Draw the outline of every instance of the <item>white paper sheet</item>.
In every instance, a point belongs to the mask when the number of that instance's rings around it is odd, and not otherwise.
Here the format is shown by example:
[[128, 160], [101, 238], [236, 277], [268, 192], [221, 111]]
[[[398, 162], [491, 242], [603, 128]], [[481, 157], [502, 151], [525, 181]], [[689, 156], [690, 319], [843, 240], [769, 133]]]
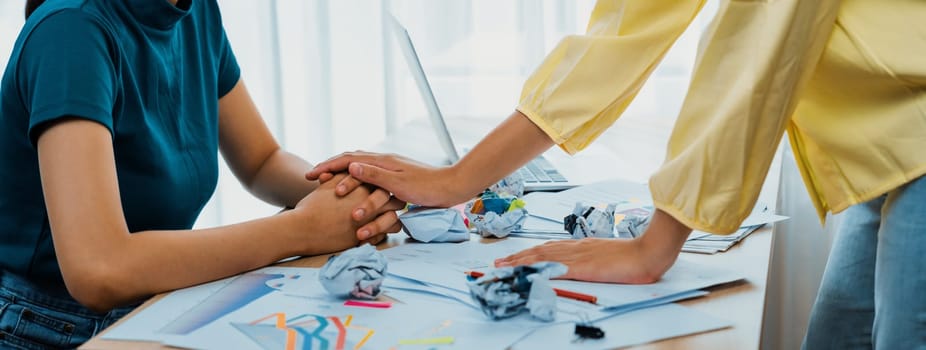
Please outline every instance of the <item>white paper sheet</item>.
[[[623, 180], [615, 179], [576, 187], [568, 190], [557, 192], [535, 192], [525, 195], [526, 208], [531, 215], [563, 225], [563, 218], [571, 214], [577, 202], [594, 205], [604, 208], [608, 203], [618, 203], [617, 213], [632, 209], [652, 206], [651, 196], [646, 185]], [[766, 211], [767, 206], [759, 202], [752, 214], [742, 223], [741, 227], [746, 227], [772, 223], [789, 218]], [[529, 228], [556, 229], [551, 223], [542, 221], [530, 221], [525, 227]], [[562, 231], [562, 226], [557, 228]]]
[[[162, 341], [172, 334], [185, 334], [196, 330], [218, 318], [262, 297], [276, 290], [273, 286], [268, 285], [266, 281], [278, 281], [282, 278], [297, 280], [303, 278], [317, 281], [317, 269], [299, 269], [274, 267], [259, 270], [201, 285], [172, 292], [157, 302], [103, 335], [103, 339]], [[316, 294], [326, 295], [320, 284]], [[284, 283], [274, 283], [279, 289]]]
[[[439, 285], [464, 292], [468, 291], [463, 272], [469, 270], [483, 270], [494, 266], [494, 259], [540, 244], [544, 241], [519, 238], [509, 238], [489, 244], [483, 244], [471, 241], [453, 245], [439, 244], [406, 244], [383, 251], [390, 263], [389, 273], [433, 285]], [[634, 309], [643, 306], [666, 303], [707, 294], [698, 290], [708, 287], [741, 279], [742, 276], [734, 272], [699, 265], [680, 258], [658, 283], [642, 285], [609, 284], [559, 280], [552, 281], [554, 287], [598, 296], [600, 306], [616, 311], [626, 308]]]
[[[291, 341], [296, 349], [304, 349], [306, 342], [311, 341], [314, 349], [336, 349], [339, 338], [343, 335], [343, 349], [386, 349], [394, 347], [403, 339], [416, 339], [424, 337], [423, 330], [437, 329], [446, 324], [460, 322], [480, 323], [478, 312], [457, 303], [435, 302], [423, 300], [412, 303], [393, 303], [389, 309], [366, 308], [345, 306], [339, 302], [323, 302], [316, 300], [288, 296], [282, 293], [272, 293], [227, 315], [194, 332], [184, 336], [172, 336], [163, 341], [166, 345], [198, 349], [285, 349], [286, 341]], [[524, 333], [511, 327], [499, 327], [497, 332], [484, 334], [495, 342], [509, 342]], [[462, 339], [470, 336], [460, 331], [451, 335]], [[284, 329], [277, 323], [277, 317], [282, 317], [285, 323]], [[287, 340], [287, 328], [292, 332], [292, 340]]]
[[[455, 343], [441, 348], [469, 349], [473, 347], [489, 348], [498, 344], [507, 344], [526, 333], [525, 323], [510, 322], [503, 324], [489, 322], [479, 310], [446, 300], [430, 300], [420, 295], [414, 298], [403, 296], [404, 302], [394, 302], [390, 308], [384, 309], [348, 306], [341, 300], [328, 295], [317, 281], [317, 269], [274, 267], [250, 272], [267, 277], [265, 284], [273, 290], [267, 293], [255, 293], [253, 288], [244, 288], [239, 278], [232, 278], [172, 293], [105, 335], [105, 339], [158, 341], [166, 345], [198, 349], [261, 349], [284, 348], [288, 340], [301, 350], [308, 340], [317, 348], [333, 350], [341, 337], [345, 348], [383, 349], [395, 347], [400, 341], [430, 336], [429, 330], [442, 330], [433, 336], [453, 336]], [[222, 300], [225, 306], [222, 311], [208, 306], [215, 300]], [[168, 329], [183, 329], [184, 331], [164, 332]], [[272, 279], [268, 277], [278, 274], [280, 278]], [[184, 327], [194, 323], [197, 327]]]
[[[273, 267], [250, 272], [243, 275], [171, 293], [104, 335], [105, 339], [158, 341], [166, 345], [200, 349], [260, 349], [281, 348], [289, 342], [299, 349], [309, 341], [317, 348], [333, 349], [339, 341], [345, 348], [402, 349], [503, 349], [535, 328], [550, 326], [525, 314], [512, 319], [491, 322], [477, 309], [459, 302], [414, 291], [385, 289], [399, 299], [388, 309], [350, 307], [326, 293], [317, 281], [317, 269]], [[603, 346], [620, 346], [718, 328], [717, 323], [705, 317], [697, 316], [700, 321], [691, 323], [690, 310], [676, 306], [665, 308], [661, 306], [638, 311], [607, 312], [590, 304], [559, 298], [558, 305], [563, 317], [558, 314], [557, 321], [598, 320], [609, 336], [602, 342]], [[531, 345], [539, 336], [548, 338], [542, 344], [571, 344], [572, 323], [535, 332], [515, 348], [521, 349], [538, 348]], [[458, 246], [439, 249], [446, 259], [460, 266], [473, 267], [483, 265], [483, 257], [455, 256], [446, 252], [456, 250], [473, 252], [480, 247]], [[425, 347], [421, 345], [397, 345], [403, 341], [436, 337], [452, 337], [454, 343]], [[493, 254], [519, 249], [528, 241], [522, 239], [508, 244], [480, 246]], [[621, 335], [623, 331], [651, 319], [661, 326], [647, 331], [635, 330], [632, 336]], [[417, 252], [419, 259], [423, 256], [433, 258], [433, 252], [418, 246], [398, 256], [410, 257], [409, 252]]]
[[583, 282], [564, 280], [556, 280], [552, 282], [554, 287], [577, 291], [598, 296], [600, 304], [609, 310], [620, 310], [624, 308], [637, 308], [643, 305], [651, 304], [652, 300], [667, 302], [682, 300], [686, 298], [701, 296], [707, 292], [697, 293], [702, 289], [743, 279], [741, 274], [731, 271], [704, 266], [686, 260], [682, 257], [664, 274], [661, 280], [653, 284], [633, 285]]
[[384, 288], [388, 296], [403, 295], [408, 295], [405, 293], [426, 294], [432, 295], [464, 304], [474, 309], [478, 310], [479, 306], [470, 296], [468, 291], [463, 291], [438, 285], [431, 285], [413, 279], [409, 279], [394, 275], [390, 275], [384, 283]]
[[535, 215], [529, 215], [523, 224], [521, 230], [515, 232], [523, 232], [530, 233], [534, 232], [555, 233], [561, 234], [560, 238], [571, 238], [571, 235], [565, 231], [563, 222], [546, 219]]
[[675, 304], [667, 304], [623, 314], [594, 323], [605, 332], [605, 338], [598, 340], [575, 341], [574, 324], [559, 324], [537, 330], [512, 346], [514, 350], [525, 349], [555, 349], [559, 350], [580, 349], [613, 349], [648, 343], [659, 340], [725, 328], [731, 326], [730, 322], [706, 314], [698, 311]]
[[646, 185], [627, 181], [615, 179], [576, 187], [568, 190], [557, 192], [533, 192], [524, 196], [526, 208], [531, 215], [554, 221], [562, 225], [564, 217], [571, 214], [577, 202], [604, 207], [611, 203], [618, 203], [617, 212], [625, 210], [645, 206], [651, 203], [649, 191]]

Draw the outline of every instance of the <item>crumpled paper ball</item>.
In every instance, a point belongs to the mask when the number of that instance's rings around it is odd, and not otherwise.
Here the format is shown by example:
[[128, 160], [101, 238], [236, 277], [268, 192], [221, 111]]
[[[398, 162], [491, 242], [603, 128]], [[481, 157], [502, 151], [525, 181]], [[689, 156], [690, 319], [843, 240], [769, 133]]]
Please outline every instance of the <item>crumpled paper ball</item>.
[[515, 197], [519, 198], [523, 196], [524, 192], [525, 184], [524, 178], [516, 171], [490, 187], [489, 191], [503, 195]]
[[399, 216], [399, 219], [402, 223], [403, 229], [409, 236], [418, 241], [426, 243], [432, 242], [437, 243], [452, 243], [461, 242], [469, 240], [470, 233], [459, 210], [451, 208], [427, 208], [421, 207], [412, 209]]
[[601, 210], [593, 206], [587, 206], [578, 201], [572, 214], [564, 218], [564, 229], [571, 234], [574, 239], [579, 239], [589, 237], [594, 237], [609, 238], [613, 237], [614, 223], [615, 219], [614, 214], [616, 207], [616, 203], [609, 204], [605, 210]]
[[381, 294], [381, 286], [386, 275], [387, 263], [385, 256], [371, 245], [367, 244], [344, 251], [337, 255], [331, 257], [319, 272], [319, 281], [328, 292], [340, 298], [374, 299]]
[[493, 212], [488, 212], [484, 215], [471, 214], [470, 221], [476, 228], [478, 233], [483, 237], [487, 237], [503, 238], [507, 236], [512, 232], [521, 228], [523, 223], [527, 218], [528, 212], [524, 209], [517, 209], [500, 215]]
[[501, 195], [487, 189], [480, 197], [467, 203], [463, 211], [470, 223], [482, 237], [491, 237], [502, 238], [508, 235], [512, 232], [520, 229], [523, 223], [527, 218], [528, 212], [524, 208], [525, 204], [523, 200], [513, 196]]
[[636, 215], [628, 214], [617, 224], [616, 228], [618, 237], [625, 238], [633, 238], [642, 236], [650, 223], [652, 215]]
[[497, 320], [512, 317], [528, 310], [532, 316], [540, 320], [549, 322], [555, 320], [556, 308], [556, 295], [549, 283], [549, 279], [565, 274], [568, 269], [565, 265], [555, 262], [541, 262], [530, 265], [498, 268], [487, 272], [480, 278], [468, 281], [471, 296], [480, 306], [482, 310], [490, 319]]

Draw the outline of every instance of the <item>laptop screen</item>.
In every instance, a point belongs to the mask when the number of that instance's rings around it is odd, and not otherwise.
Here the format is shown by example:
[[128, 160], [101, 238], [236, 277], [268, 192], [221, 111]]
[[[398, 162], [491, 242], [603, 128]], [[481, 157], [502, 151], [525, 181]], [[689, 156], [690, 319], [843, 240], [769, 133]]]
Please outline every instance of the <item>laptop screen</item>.
[[457, 162], [460, 158], [457, 152], [433, 93], [410, 37], [405, 27], [390, 13], [387, 20], [392, 29], [410, 71], [421, 94], [426, 106], [431, 124], [434, 129], [439, 141], [451, 164]]

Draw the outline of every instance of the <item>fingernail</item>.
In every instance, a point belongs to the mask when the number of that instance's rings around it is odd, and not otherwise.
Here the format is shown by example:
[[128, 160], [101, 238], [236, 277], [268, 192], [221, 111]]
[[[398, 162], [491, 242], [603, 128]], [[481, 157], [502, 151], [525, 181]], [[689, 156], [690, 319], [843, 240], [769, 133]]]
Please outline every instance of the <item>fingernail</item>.
[[343, 194], [346, 190], [346, 186], [344, 185], [338, 185], [336, 189], [336, 190], [339, 194]]
[[366, 239], [370, 237], [370, 231], [365, 229], [360, 231], [360, 238], [362, 239]]
[[353, 162], [350, 166], [350, 173], [356, 176], [361, 176], [363, 173], [363, 168], [360, 164], [354, 163]]
[[359, 219], [363, 218], [365, 213], [364, 209], [356, 209], [354, 213], [355, 218]]

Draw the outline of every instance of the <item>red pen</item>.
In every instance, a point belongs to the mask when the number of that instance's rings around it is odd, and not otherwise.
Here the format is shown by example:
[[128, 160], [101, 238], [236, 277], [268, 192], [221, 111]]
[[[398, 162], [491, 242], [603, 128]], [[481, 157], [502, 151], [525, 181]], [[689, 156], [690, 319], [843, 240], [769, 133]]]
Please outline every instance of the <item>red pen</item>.
[[[586, 294], [567, 290], [557, 288], [553, 288], [557, 296], [563, 297], [594, 304], [597, 304], [597, 297], [593, 295]], [[467, 271], [466, 274], [475, 278], [479, 278], [485, 275], [481, 272], [477, 271]]]

